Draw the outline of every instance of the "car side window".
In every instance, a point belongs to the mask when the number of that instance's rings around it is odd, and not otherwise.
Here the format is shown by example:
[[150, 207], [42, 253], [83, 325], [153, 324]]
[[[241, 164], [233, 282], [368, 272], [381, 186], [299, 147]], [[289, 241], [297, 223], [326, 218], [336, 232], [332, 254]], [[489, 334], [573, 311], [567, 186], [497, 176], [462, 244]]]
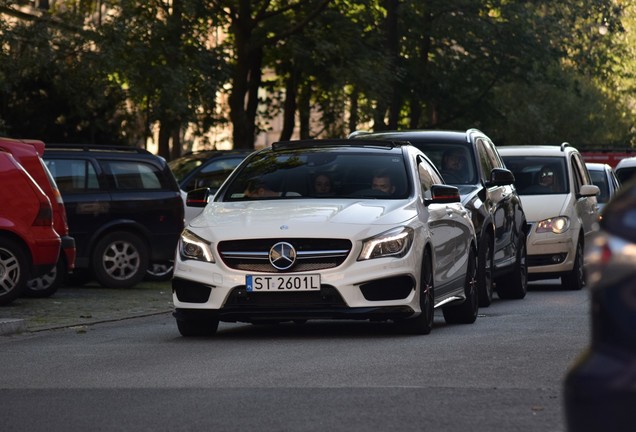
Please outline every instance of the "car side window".
[[138, 189], [145, 190], [158, 190], [162, 188], [159, 170], [152, 165], [138, 162], [120, 161], [108, 161], [107, 164], [114, 180], [115, 188], [123, 190], [134, 190]]
[[496, 160], [497, 159], [493, 160], [492, 151], [488, 147], [488, 143], [479, 137], [476, 141], [476, 149], [478, 154], [479, 162], [481, 167], [482, 175], [487, 178], [482, 179], [485, 181], [489, 179], [491, 171], [495, 166]]
[[94, 190], [98, 190], [100, 187], [96, 170], [91, 161], [82, 159], [46, 159], [45, 164], [53, 176], [60, 192], [65, 193], [79, 193]]
[[420, 185], [422, 192], [423, 197], [426, 199], [432, 199], [431, 190], [431, 186], [434, 184], [444, 184], [444, 182], [435, 169], [422, 157], [418, 157], [417, 161], [418, 163], [418, 172]]
[[582, 185], [586, 184], [587, 183], [584, 177], [583, 172], [578, 165], [575, 160], [575, 158], [571, 158], [571, 168], [575, 185], [575, 193], [578, 193]]
[[217, 190], [233, 170], [239, 165], [243, 158], [236, 158], [234, 159], [225, 159], [217, 161], [213, 161], [201, 168], [201, 170], [183, 187], [187, 191], [199, 188], [203, 188], [207, 187]]

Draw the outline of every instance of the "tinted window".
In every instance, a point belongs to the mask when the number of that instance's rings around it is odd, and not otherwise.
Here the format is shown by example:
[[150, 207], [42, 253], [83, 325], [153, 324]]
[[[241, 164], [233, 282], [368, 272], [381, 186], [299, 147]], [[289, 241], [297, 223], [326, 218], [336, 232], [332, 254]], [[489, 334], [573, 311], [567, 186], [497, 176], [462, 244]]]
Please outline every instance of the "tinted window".
[[591, 170], [589, 171], [591, 178], [593, 184], [599, 187], [601, 193], [597, 197], [597, 201], [600, 203], [605, 203], [609, 200], [610, 196], [609, 186], [607, 177], [605, 171], [595, 170]]
[[45, 164], [53, 176], [60, 191], [66, 193], [76, 193], [99, 190], [99, 182], [95, 168], [89, 160], [77, 159], [46, 159]]
[[200, 171], [184, 185], [182, 187], [186, 192], [194, 189], [207, 187], [213, 189], [218, 189], [229, 175], [240, 163], [245, 158], [241, 157], [235, 158], [226, 158], [218, 160], [214, 160], [202, 167]]
[[146, 164], [139, 162], [117, 161], [110, 161], [106, 163], [114, 180], [115, 188], [123, 190], [132, 190], [136, 189], [151, 190], [156, 190], [161, 189], [160, 172], [156, 167], [150, 164]]
[[438, 168], [446, 183], [454, 185], [467, 184], [474, 184], [476, 176], [475, 173], [476, 169], [472, 149], [468, 144], [464, 145], [430, 143], [426, 142], [413, 142], [414, 146], [421, 150], [433, 163]]
[[[405, 164], [401, 152], [363, 152], [353, 151], [341, 152], [335, 149], [323, 150], [308, 149], [303, 151], [262, 153], [251, 158], [248, 164], [242, 167], [233, 178], [220, 200], [240, 200], [265, 197], [270, 198], [328, 197], [349, 198], [405, 198], [408, 194], [408, 184]], [[380, 189], [372, 187], [375, 179], [385, 185], [390, 181], [390, 192], [384, 192]], [[327, 190], [316, 188], [320, 176], [320, 183], [328, 181], [331, 187]]]
[[515, 177], [515, 187], [520, 195], [569, 194], [568, 177], [566, 171], [565, 158], [561, 157], [507, 156], [503, 156], [506, 167], [512, 171]]
[[428, 199], [432, 198], [430, 190], [433, 184], [443, 184], [444, 182], [438, 174], [436, 170], [424, 159], [420, 157], [418, 161], [418, 170], [420, 185], [424, 198]]

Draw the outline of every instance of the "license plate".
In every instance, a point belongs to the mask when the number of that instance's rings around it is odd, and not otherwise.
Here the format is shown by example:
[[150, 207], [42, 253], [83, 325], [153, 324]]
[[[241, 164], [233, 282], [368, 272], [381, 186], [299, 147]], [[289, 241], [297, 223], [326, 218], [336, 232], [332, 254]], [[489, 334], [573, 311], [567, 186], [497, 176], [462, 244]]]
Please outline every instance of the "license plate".
[[246, 286], [248, 292], [279, 292], [302, 291], [320, 291], [320, 274], [304, 275], [246, 275]]

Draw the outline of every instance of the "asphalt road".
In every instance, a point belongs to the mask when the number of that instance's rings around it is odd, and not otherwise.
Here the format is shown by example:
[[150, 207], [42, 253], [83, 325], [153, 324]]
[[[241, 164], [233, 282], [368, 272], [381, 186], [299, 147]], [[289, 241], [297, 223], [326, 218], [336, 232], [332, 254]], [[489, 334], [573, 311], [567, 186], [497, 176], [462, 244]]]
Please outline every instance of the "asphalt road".
[[[395, 333], [389, 324], [358, 322], [311, 321], [304, 325], [258, 326], [222, 323], [216, 337], [187, 339], [180, 337], [169, 311], [155, 310], [136, 318], [93, 319], [93, 324], [76, 315], [97, 313], [87, 305], [75, 312], [77, 322], [46, 331], [41, 322], [30, 331], [0, 337], [0, 401], [3, 431], [179, 431], [184, 430], [257, 431], [472, 431], [565, 431], [562, 409], [562, 381], [569, 367], [587, 345], [589, 336], [589, 301], [587, 291], [562, 291], [559, 286], [535, 285], [524, 301], [497, 301], [481, 311], [476, 324], [447, 326], [438, 313], [432, 333], [426, 336], [406, 336]], [[160, 285], [150, 289], [164, 308], [165, 291]], [[146, 301], [134, 303], [138, 315]]]

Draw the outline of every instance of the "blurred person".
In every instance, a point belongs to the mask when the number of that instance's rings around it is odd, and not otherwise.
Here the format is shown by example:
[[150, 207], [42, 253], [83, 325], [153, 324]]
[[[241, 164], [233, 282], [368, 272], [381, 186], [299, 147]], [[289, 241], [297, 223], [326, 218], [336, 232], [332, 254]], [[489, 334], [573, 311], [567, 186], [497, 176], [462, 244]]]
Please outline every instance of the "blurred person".
[[383, 192], [387, 194], [393, 194], [395, 191], [395, 186], [394, 186], [390, 175], [387, 170], [383, 169], [378, 171], [375, 173], [371, 183], [371, 189], [374, 190]]

